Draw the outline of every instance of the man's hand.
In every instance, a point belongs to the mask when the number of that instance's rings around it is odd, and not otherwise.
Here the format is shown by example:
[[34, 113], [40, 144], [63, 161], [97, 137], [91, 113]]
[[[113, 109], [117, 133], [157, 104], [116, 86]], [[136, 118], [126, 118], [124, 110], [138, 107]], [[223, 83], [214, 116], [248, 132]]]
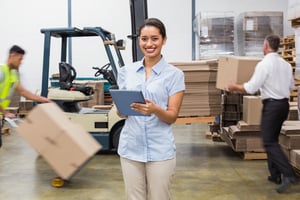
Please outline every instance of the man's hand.
[[243, 85], [244, 84], [237, 84], [236, 82], [232, 81], [227, 85], [226, 91], [233, 92], [243, 93], [247, 93]]
[[237, 84], [235, 83], [237, 82], [231, 81], [227, 86], [225, 89], [227, 91], [231, 92], [235, 90]]
[[5, 113], [4, 111], [4, 117], [9, 118], [11, 119], [16, 117], [16, 115], [12, 113], [6, 111]]

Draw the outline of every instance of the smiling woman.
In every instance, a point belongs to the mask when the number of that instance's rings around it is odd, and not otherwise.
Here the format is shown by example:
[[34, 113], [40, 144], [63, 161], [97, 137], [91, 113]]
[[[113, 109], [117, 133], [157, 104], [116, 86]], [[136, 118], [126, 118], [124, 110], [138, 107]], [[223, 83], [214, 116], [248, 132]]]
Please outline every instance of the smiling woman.
[[166, 62], [161, 53], [163, 47], [166, 42], [166, 32], [164, 24], [158, 18], [148, 18], [141, 26], [139, 30], [139, 42], [140, 48], [145, 57], [142, 60], [121, 68], [118, 75], [118, 81], [119, 89], [142, 91], [145, 98], [146, 104], [140, 103], [131, 104], [133, 110], [144, 115], [136, 116], [128, 116], [120, 136], [118, 152], [120, 156], [122, 169], [125, 185], [127, 199], [138, 199], [142, 200], [147, 199], [158, 199], [165, 200], [170, 199], [170, 194], [169, 190], [170, 182], [175, 170], [176, 162], [176, 155], [172, 124], [176, 121], [182, 101], [185, 88], [184, 75], [182, 71]]

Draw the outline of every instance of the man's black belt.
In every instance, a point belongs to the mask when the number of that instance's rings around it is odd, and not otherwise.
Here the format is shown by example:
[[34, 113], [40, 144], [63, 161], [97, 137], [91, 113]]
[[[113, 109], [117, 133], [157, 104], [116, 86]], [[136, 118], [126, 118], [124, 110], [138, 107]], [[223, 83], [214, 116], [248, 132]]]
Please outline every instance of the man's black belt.
[[270, 98], [266, 98], [268, 99], [264, 99], [263, 102], [264, 103], [269, 102], [273, 102], [278, 101], [276, 102], [280, 101], [278, 102], [282, 101], [282, 102], [290, 100], [288, 98], [278, 99]]

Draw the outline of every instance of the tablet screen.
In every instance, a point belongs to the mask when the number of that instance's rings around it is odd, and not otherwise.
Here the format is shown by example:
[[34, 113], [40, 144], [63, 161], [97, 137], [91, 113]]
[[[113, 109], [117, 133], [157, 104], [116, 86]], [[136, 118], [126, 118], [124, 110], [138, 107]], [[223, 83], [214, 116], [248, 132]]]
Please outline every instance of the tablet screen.
[[130, 105], [133, 103], [146, 103], [143, 95], [142, 91], [134, 90], [123, 90], [111, 89], [109, 90], [112, 98], [120, 114], [127, 116], [136, 115], [144, 116], [144, 115], [131, 109]]

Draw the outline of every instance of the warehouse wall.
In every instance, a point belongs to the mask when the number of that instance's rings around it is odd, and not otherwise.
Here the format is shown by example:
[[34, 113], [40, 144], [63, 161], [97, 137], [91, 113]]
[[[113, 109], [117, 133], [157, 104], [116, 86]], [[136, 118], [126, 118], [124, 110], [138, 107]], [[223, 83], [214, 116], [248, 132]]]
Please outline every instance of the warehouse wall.
[[[6, 62], [8, 48], [13, 44], [18, 44], [26, 49], [27, 53], [20, 71], [25, 87], [32, 91], [40, 88], [41, 84], [43, 45], [43, 36], [40, 32], [40, 28], [67, 27], [67, 1], [57, 0], [45, 1], [47, 0], [28, 0], [24, 1], [14, 0], [1, 0], [0, 5], [1, 9], [0, 16], [1, 21], [0, 54], [0, 63]], [[149, 17], [158, 17], [164, 22], [167, 28], [168, 40], [163, 52], [167, 60], [172, 61], [184, 61], [192, 59], [192, 48], [191, 39], [192, 37], [191, 0], [148, 0], [148, 13]], [[97, 0], [72, 0], [72, 25], [77, 27], [94, 26], [100, 26], [116, 34], [117, 39], [126, 39], [127, 45], [127, 49], [122, 54], [126, 63], [131, 62], [131, 42], [127, 37], [130, 33], [130, 19], [129, 0], [111, 0], [107, 1]], [[245, 11], [284, 11], [286, 14], [287, 0], [212, 0], [208, 1], [204, 0], [196, 0], [196, 12], [205, 11], [233, 11], [237, 13]], [[93, 76], [94, 72], [91, 68], [93, 66], [101, 66], [106, 64], [107, 60], [103, 53], [103, 48], [99, 40], [93, 39], [73, 40], [73, 64], [77, 71], [79, 77]], [[58, 69], [59, 54], [60, 44], [58, 40], [52, 40], [51, 49], [50, 74], [57, 73]], [[287, 22], [285, 25], [287, 35], [291, 31]]]
[[[293, 31], [291, 27], [289, 22], [287, 20], [287, 14], [288, 0], [241, 0], [243, 1], [237, 0], [228, 0], [224, 1], [220, 0], [212, 0], [208, 1], [204, 0], [196, 0], [196, 13], [203, 11], [218, 11], [222, 12], [226, 11], [230, 11], [234, 12], [237, 17], [240, 13], [246, 12], [259, 11], [279, 11], [284, 12], [284, 22], [285, 20], [284, 29], [284, 35], [294, 34], [293, 33]], [[217, 6], [220, 5], [222, 6]]]

